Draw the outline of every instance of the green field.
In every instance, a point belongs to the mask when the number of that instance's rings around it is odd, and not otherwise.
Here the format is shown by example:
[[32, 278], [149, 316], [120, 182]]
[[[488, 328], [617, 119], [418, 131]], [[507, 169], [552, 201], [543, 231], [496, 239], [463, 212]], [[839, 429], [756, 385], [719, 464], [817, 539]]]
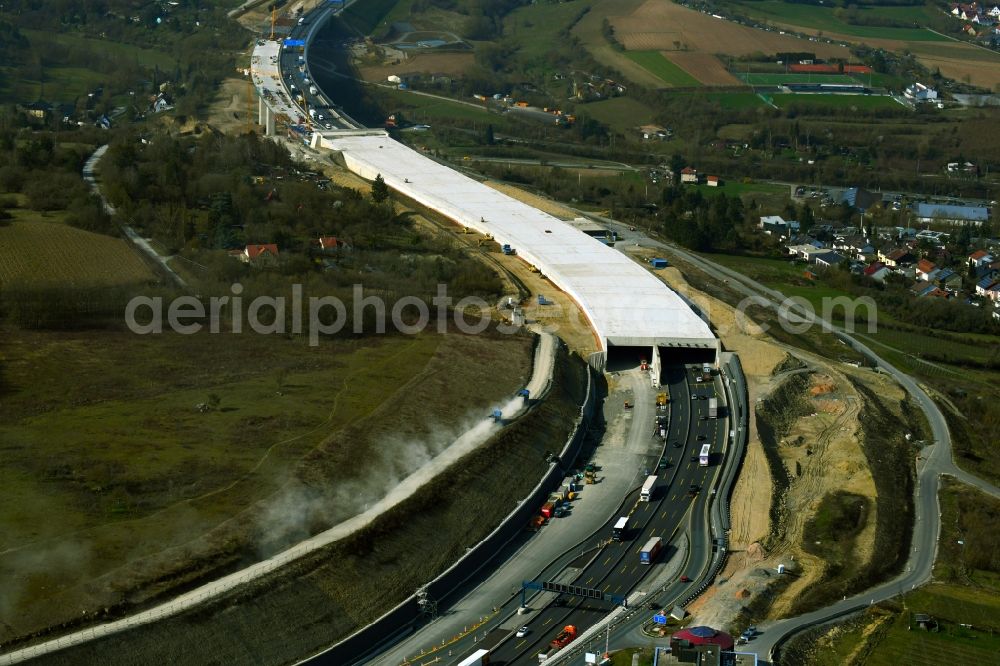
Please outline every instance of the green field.
[[[70, 101], [91, 92], [112, 77], [108, 72], [89, 67], [87, 55], [80, 55], [77, 60], [80, 65], [49, 65], [40, 70], [41, 77], [28, 74], [29, 68], [0, 67], [4, 76], [0, 76], [5, 85], [0, 85], [0, 91], [14, 100], [36, 100], [42, 98], [50, 100]], [[176, 60], [164, 51], [137, 47], [128, 44], [67, 33], [53, 33], [30, 29], [21, 29], [21, 33], [31, 41], [33, 49], [41, 51], [50, 44], [73, 50], [80, 54], [103, 54], [114, 61], [124, 63], [134, 63], [144, 67], [158, 67], [163, 71], [172, 71], [176, 65]]]
[[405, 116], [412, 121], [428, 121], [438, 118], [454, 118], [481, 121], [493, 117], [492, 122], [497, 125], [503, 123], [504, 119], [491, 113], [485, 108], [480, 106], [428, 96], [400, 90], [380, 87], [376, 89], [379, 96], [384, 97], [385, 106], [390, 112], [401, 107], [406, 110]]
[[578, 106], [578, 114], [585, 114], [616, 129], [627, 130], [652, 122], [654, 114], [650, 108], [631, 97], [618, 97]]
[[849, 75], [837, 74], [793, 73], [782, 74], [766, 73], [751, 73], [747, 74], [740, 74], [736, 76], [750, 85], [780, 85], [786, 83], [811, 83], [834, 84], [858, 84], [858, 80]]
[[[763, 0], [752, 2], [734, 2], [733, 5], [747, 15], [772, 22], [783, 23], [804, 28], [865, 38], [895, 39], [905, 41], [948, 41], [948, 38], [921, 27], [908, 28], [859, 25], [853, 25], [838, 17], [833, 7], [826, 7], [809, 4], [788, 3], [777, 0]], [[859, 15], [919, 24], [926, 22], [927, 18], [925, 7], [881, 7], [860, 9]]]
[[107, 40], [97, 39], [75, 34], [50, 32], [26, 29], [20, 31], [36, 46], [47, 44], [57, 44], [68, 47], [85, 47], [109, 54], [122, 61], [135, 63], [145, 66], [156, 66], [162, 69], [168, 69], [175, 66], [176, 60], [167, 53], [160, 50], [142, 48], [128, 44]]
[[704, 96], [710, 101], [718, 104], [722, 109], [729, 110], [738, 110], [756, 108], [765, 106], [764, 101], [758, 96], [752, 93], [709, 93]]
[[732, 181], [724, 180], [721, 186], [709, 186], [706, 184], [700, 184], [696, 186], [705, 196], [714, 196], [720, 194], [724, 194], [728, 196], [739, 196], [751, 194], [758, 194], [778, 196], [782, 194], [786, 196], [790, 193], [787, 186], [778, 184], [757, 182], [751, 183], [744, 183], [737, 180]]
[[880, 95], [854, 95], [791, 93], [793, 94], [776, 94], [769, 96], [774, 104], [780, 108], [786, 108], [793, 105], [819, 108], [838, 109], [879, 110], [885, 109], [894, 110], [902, 110], [908, 108], [895, 101], [892, 97]]
[[624, 53], [628, 58], [659, 78], [671, 87], [701, 87], [700, 82], [664, 56], [658, 51], [628, 51]]
[[573, 2], [561, 3], [533, 3], [520, 6], [504, 18], [503, 40], [505, 45], [515, 46], [519, 58], [532, 62], [532, 67], [557, 69], [557, 65], [546, 61], [546, 56], [561, 46], [564, 40], [559, 34], [573, 24], [582, 11], [589, 6], [591, 0], [577, 0]]

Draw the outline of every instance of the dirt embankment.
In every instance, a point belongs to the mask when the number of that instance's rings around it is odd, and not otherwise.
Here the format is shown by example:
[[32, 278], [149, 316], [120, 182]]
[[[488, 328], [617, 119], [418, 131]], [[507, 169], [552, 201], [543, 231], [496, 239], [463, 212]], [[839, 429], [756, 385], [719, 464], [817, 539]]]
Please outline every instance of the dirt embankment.
[[[886, 449], [885, 432], [904, 432], [910, 419], [903, 391], [886, 378], [775, 342], [754, 323], [723, 301], [690, 288], [680, 271], [672, 267], [656, 273], [707, 315], [726, 349], [738, 352], [747, 378], [751, 406], [756, 404], [759, 418], [753, 419], [743, 470], [735, 486], [731, 506], [730, 558], [717, 584], [690, 607], [698, 623], [724, 627], [744, 621], [796, 613], [825, 597], [833, 598], [885, 575], [894, 565], [884, 565], [885, 557], [874, 558], [896, 539], [909, 540], [898, 528], [907, 521], [909, 455], [903, 452], [880, 461], [875, 453]], [[846, 496], [862, 506], [855, 516], [860, 523], [850, 532], [852, 559], [845, 572], [842, 562], [829, 571], [825, 560], [810, 552], [826, 553], [813, 542], [808, 550], [803, 543], [815, 530], [817, 509], [835, 506]], [[886, 464], [899, 466], [902, 475], [889, 472], [886, 480], [874, 481]], [[627, 249], [646, 261], [653, 253], [641, 248]], [[792, 575], [778, 576], [777, 565], [783, 564]], [[902, 490], [892, 493], [885, 485], [900, 483]]]
[[47, 664], [132, 663], [153, 654], [166, 663], [286, 663], [312, 653], [382, 615], [457, 560], [467, 549], [485, 536], [536, 485], [546, 466], [544, 455], [557, 442], [565, 442], [582, 402], [587, 370], [584, 364], [561, 348], [550, 394], [541, 405], [393, 509], [350, 537], [306, 557], [276, 575], [264, 578], [191, 612], [152, 625], [52, 655]]

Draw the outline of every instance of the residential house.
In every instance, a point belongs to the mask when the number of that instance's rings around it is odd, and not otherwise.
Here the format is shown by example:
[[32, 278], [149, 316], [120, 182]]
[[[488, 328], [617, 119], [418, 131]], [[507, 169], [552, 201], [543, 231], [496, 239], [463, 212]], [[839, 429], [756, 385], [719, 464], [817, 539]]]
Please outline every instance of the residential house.
[[657, 125], [644, 125], [639, 128], [639, 132], [644, 140], [665, 140], [670, 137], [670, 133], [667, 129]]
[[797, 258], [804, 259], [812, 263], [812, 257], [829, 251], [815, 245], [806, 243], [805, 244], [786, 246], [790, 256]]
[[900, 269], [912, 265], [916, 258], [908, 248], [895, 248], [891, 249], [881, 250], [878, 253], [878, 259], [891, 269]]
[[985, 250], [980, 249], [971, 253], [968, 258], [968, 262], [971, 267], [977, 270], [991, 263], [995, 259], [990, 253]]
[[845, 257], [835, 252], [829, 251], [823, 251], [823, 252], [812, 254], [810, 257], [811, 261], [818, 266], [824, 268], [831, 268], [839, 265], [847, 260]]
[[1000, 282], [994, 277], [985, 277], [976, 286], [976, 294], [990, 299], [996, 301], [1000, 296]]
[[786, 221], [779, 216], [764, 216], [760, 218], [759, 227], [768, 235], [775, 235], [782, 239], [790, 237], [798, 232], [800, 228], [800, 224], [796, 221]]
[[875, 248], [864, 236], [840, 236], [835, 239], [832, 244], [832, 249], [843, 252], [855, 258], [866, 259], [875, 254]]
[[33, 102], [25, 104], [17, 105], [17, 109], [29, 117], [41, 120], [44, 120], [51, 111], [51, 107], [48, 103], [42, 102]]
[[247, 244], [239, 257], [244, 263], [248, 263], [256, 265], [272, 265], [277, 262], [279, 251], [276, 244]]
[[720, 184], [720, 180], [718, 176], [710, 175], [706, 179], [707, 185], [710, 187], [718, 187]]
[[948, 163], [946, 166], [946, 173], [953, 174], [963, 173], [971, 175], [978, 175], [978, 167], [972, 163], [967, 161], [963, 163], [957, 162]]
[[905, 97], [915, 102], [923, 102], [936, 100], [938, 96], [937, 91], [919, 82], [915, 82], [904, 90]]
[[915, 297], [934, 296], [939, 296], [945, 293], [936, 286], [935, 285], [922, 282], [917, 282], [910, 287], [910, 291]]
[[317, 242], [321, 251], [331, 251], [339, 249], [342, 244], [337, 237], [331, 236], [323, 236], [318, 238]]
[[930, 282], [934, 280], [939, 270], [934, 263], [926, 259], [921, 259], [917, 262], [916, 271], [916, 277], [917, 281]]
[[940, 288], [951, 291], [956, 291], [961, 289], [963, 280], [960, 274], [950, 269], [939, 269], [933, 278], [933, 282]]
[[681, 171], [681, 183], [692, 183], [697, 184], [699, 181], [699, 176], [697, 170], [690, 167], [684, 167]]
[[160, 93], [150, 99], [150, 110], [154, 113], [158, 113], [170, 110], [173, 108], [169, 101], [164, 93]]
[[864, 269], [863, 274], [867, 277], [879, 282], [883, 282], [891, 274], [891, 270], [881, 261], [874, 262]]

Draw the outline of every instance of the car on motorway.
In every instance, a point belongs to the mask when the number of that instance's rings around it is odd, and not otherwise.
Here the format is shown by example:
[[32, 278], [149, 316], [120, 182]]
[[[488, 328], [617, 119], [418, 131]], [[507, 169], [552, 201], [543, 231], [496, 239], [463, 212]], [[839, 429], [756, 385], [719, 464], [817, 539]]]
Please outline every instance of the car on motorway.
[[698, 395], [694, 393], [692, 393], [691, 396], [691, 400], [698, 400]]
[[670, 465], [670, 461], [666, 458], [661, 458], [658, 465], [658, 469], [663, 470], [667, 469]]
[[696, 453], [690, 456], [690, 461], [693, 462], [698, 462], [700, 456]]
[[522, 626], [515, 634], [516, 637], [522, 637], [526, 636], [530, 629], [526, 626]]
[[565, 606], [567, 603], [567, 598], [561, 595], [557, 596], [553, 603], [554, 606]]
[[682, 448], [683, 444], [679, 441], [675, 441], [673, 444], [674, 448]]
[[707, 439], [706, 435], [702, 434], [700, 434], [696, 436], [697, 441], [703, 441]]
[[703, 420], [708, 420], [708, 416], [706, 415], [701, 415], [699, 416], [699, 420], [705, 421]]
[[691, 580], [687, 575], [683, 575], [679, 578], [680, 582], [687, 583], [691, 582]]
[[689, 496], [694, 496], [698, 494], [699, 490], [699, 486], [696, 484], [690, 484], [688, 492]]

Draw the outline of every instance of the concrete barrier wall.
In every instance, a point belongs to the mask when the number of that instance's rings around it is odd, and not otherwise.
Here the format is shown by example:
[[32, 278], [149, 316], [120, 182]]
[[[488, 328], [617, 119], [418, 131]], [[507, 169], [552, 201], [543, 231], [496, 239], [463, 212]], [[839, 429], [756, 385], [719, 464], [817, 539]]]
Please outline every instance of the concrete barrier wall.
[[748, 434], [748, 396], [745, 379], [737, 354], [727, 354], [719, 359], [720, 377], [726, 397], [727, 426], [736, 432], [735, 438], [726, 437], [729, 444], [726, 451], [728, 458], [724, 472], [717, 484], [717, 492], [710, 509], [711, 514], [719, 520], [711, 522], [716, 526], [716, 530], [710, 532], [717, 549], [712, 558], [707, 574], [696, 588], [680, 604], [686, 607], [704, 593], [722, 570], [728, 557], [728, 532], [730, 528], [730, 502], [734, 485], [744, 461]]
[[[439, 609], [459, 587], [466, 583], [490, 563], [492, 557], [514, 538], [521, 533], [552, 490], [559, 485], [579, 453], [596, 403], [596, 388], [593, 374], [588, 367], [586, 395], [572, 431], [558, 457], [559, 463], [553, 463], [530, 495], [521, 502], [493, 532], [427, 586], [428, 595], [439, 604]], [[362, 664], [383, 646], [396, 642], [415, 631], [420, 610], [415, 594], [377, 620], [324, 652], [304, 661], [309, 663], [336, 666]]]

